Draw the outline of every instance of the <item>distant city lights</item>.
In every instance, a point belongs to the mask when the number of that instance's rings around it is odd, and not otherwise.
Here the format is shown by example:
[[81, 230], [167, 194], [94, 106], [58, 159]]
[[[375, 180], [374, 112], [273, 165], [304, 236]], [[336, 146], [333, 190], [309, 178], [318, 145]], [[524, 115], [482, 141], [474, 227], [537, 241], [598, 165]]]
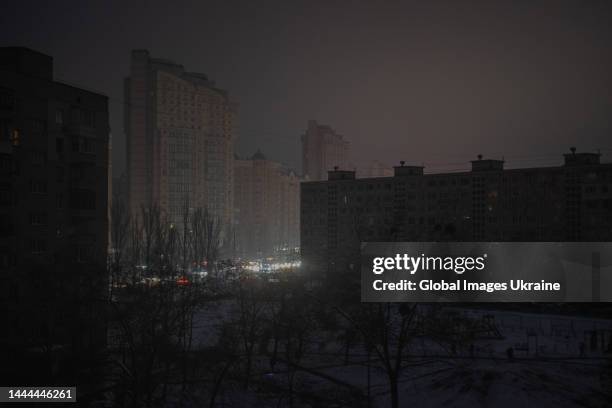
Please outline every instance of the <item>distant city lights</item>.
[[249, 271], [256, 272], [268, 272], [281, 270], [285, 270], [295, 268], [299, 268], [301, 265], [301, 261], [286, 262], [266, 263], [252, 261], [247, 263], [247, 264], [244, 268]]

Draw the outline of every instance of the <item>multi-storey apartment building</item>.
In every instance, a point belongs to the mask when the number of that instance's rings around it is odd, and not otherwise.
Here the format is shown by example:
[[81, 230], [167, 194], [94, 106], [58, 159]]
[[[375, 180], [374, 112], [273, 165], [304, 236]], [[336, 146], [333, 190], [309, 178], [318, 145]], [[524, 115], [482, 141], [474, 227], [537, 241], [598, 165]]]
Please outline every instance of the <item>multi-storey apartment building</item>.
[[278, 254], [284, 251], [292, 250], [299, 246], [299, 186], [300, 180], [294, 172], [278, 163], [268, 159], [258, 150], [250, 159], [235, 159], [235, 180], [234, 184], [235, 192], [235, 218], [234, 231], [236, 255], [245, 258], [256, 258]]
[[301, 136], [302, 148], [302, 157], [303, 175], [314, 181], [326, 180], [327, 172], [335, 167], [342, 169], [347, 169], [349, 165], [349, 142], [345, 140], [343, 136], [338, 134], [330, 126], [324, 125], [319, 125], [315, 120], [310, 120], [305, 134]]
[[132, 214], [139, 214], [143, 207], [157, 206], [166, 213], [171, 221], [178, 222], [185, 200], [189, 200], [189, 206], [206, 208], [221, 220], [226, 227], [231, 225], [233, 202], [233, 174], [235, 106], [230, 100], [226, 91], [220, 89], [203, 74], [187, 72], [183, 66], [167, 60], [152, 58], [146, 50], [134, 50], [132, 54], [130, 75], [125, 82], [125, 130], [127, 137], [128, 200]]
[[106, 96], [53, 80], [53, 61], [51, 57], [25, 48], [0, 48], [0, 317], [4, 323], [0, 335], [0, 348], [15, 359], [15, 364], [1, 363], [17, 381], [20, 367], [28, 375], [35, 375], [36, 369], [32, 362], [56, 362], [49, 365], [57, 368], [62, 355], [70, 354], [73, 358], [105, 345], [105, 331], [98, 314], [106, 296], [106, 263], [108, 239], [108, 189], [109, 143], [108, 101]]
[[325, 272], [354, 269], [359, 261], [359, 243], [365, 241], [592, 241], [610, 240], [612, 233], [612, 163], [601, 164], [599, 153], [577, 153], [573, 150], [564, 156], [564, 164], [557, 167], [529, 168], [504, 170], [504, 161], [479, 158], [471, 162], [471, 171], [458, 173], [424, 174], [423, 167], [402, 165], [395, 167], [393, 177], [356, 179], [353, 171], [332, 170], [327, 181], [301, 183], [301, 247], [304, 266], [313, 271]]

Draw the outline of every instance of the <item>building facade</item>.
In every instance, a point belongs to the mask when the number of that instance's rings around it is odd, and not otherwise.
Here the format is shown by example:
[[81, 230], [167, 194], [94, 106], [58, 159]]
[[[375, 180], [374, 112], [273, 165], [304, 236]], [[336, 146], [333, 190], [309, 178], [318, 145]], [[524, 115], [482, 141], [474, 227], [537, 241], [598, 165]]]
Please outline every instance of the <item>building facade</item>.
[[291, 170], [284, 167], [279, 163], [267, 159], [261, 152], [257, 151], [250, 159], [235, 159], [235, 194], [235, 215], [234, 232], [236, 256], [241, 258], [254, 259], [270, 256], [277, 256], [287, 251], [292, 251], [299, 246], [299, 188], [300, 178]]
[[144, 50], [132, 51], [130, 75], [125, 82], [125, 131], [127, 138], [128, 201], [132, 214], [139, 214], [142, 208], [157, 206], [168, 216], [171, 222], [178, 222], [187, 199], [191, 208], [199, 207], [206, 208], [226, 226], [231, 225], [233, 202], [233, 166], [236, 107], [230, 100], [226, 91], [220, 89], [204, 75], [185, 71], [184, 67], [171, 61], [153, 58]]
[[338, 134], [330, 126], [318, 124], [315, 120], [310, 120], [305, 134], [301, 136], [302, 148], [302, 175], [313, 181], [321, 181], [326, 179], [328, 172], [336, 167], [343, 170], [349, 168], [349, 142], [345, 140], [343, 136]]
[[36, 358], [36, 350], [50, 349], [68, 351], [73, 355], [102, 347], [105, 342], [105, 330], [98, 315], [106, 296], [106, 262], [108, 242], [108, 195], [109, 139], [108, 101], [105, 96], [53, 80], [53, 61], [50, 57], [25, 48], [0, 48], [0, 287], [0, 315], [4, 324], [0, 337], [3, 351], [12, 352], [19, 365], [33, 370], [27, 358]]
[[366, 241], [591, 241], [611, 240], [612, 236], [612, 163], [601, 164], [599, 155], [594, 153], [578, 153], [574, 150], [564, 156], [564, 164], [557, 167], [533, 168], [504, 170], [504, 161], [479, 158], [471, 163], [472, 171], [459, 173], [424, 174], [422, 166], [396, 166], [392, 177], [356, 179], [353, 171], [330, 171], [328, 181], [301, 183], [301, 249], [304, 267], [314, 272], [325, 273], [356, 268], [359, 261], [359, 243]]

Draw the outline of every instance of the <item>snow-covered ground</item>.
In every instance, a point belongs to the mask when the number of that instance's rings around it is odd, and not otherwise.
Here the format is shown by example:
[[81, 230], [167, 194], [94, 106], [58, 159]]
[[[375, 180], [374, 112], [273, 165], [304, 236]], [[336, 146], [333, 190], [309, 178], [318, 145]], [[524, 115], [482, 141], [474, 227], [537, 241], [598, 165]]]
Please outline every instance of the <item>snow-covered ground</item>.
[[[612, 320], [535, 314], [461, 309], [455, 309], [462, 314], [476, 319], [491, 314], [503, 338], [477, 340], [473, 356], [468, 350], [459, 350], [456, 357], [440, 355], [431, 347], [432, 355], [427, 355], [428, 347], [421, 348], [409, 362], [400, 382], [400, 406], [435, 407], [606, 407], [612, 406], [612, 355], [605, 352], [604, 346], [609, 343], [612, 330]], [[324, 373], [354, 385], [367, 392], [367, 364], [355, 358], [356, 364], [321, 369]], [[390, 403], [386, 378], [380, 370], [371, 369], [371, 392], [374, 407], [389, 407]], [[514, 357], [509, 359], [506, 352], [509, 347], [515, 348]], [[593, 330], [597, 330], [597, 343], [591, 339]], [[585, 348], [581, 356], [581, 342]]]
[[[610, 406], [612, 399], [610, 392], [602, 382], [600, 363], [587, 361], [529, 361], [525, 360], [481, 359], [435, 360], [427, 364], [407, 368], [400, 382], [400, 406], [429, 407], [547, 407]], [[367, 369], [365, 365], [357, 364], [348, 366], [341, 366], [322, 370], [327, 374], [349, 382], [359, 387], [367, 395]], [[388, 407], [390, 403], [386, 379], [382, 373], [372, 370], [371, 375], [371, 394], [374, 407]], [[324, 387], [324, 381], [319, 386]]]
[[[579, 407], [612, 407], [612, 354], [605, 351], [612, 338], [612, 320], [576, 317], [449, 307], [448, 311], [472, 319], [489, 319], [501, 337], [485, 336], [474, 341], [472, 349], [464, 347], [457, 350], [454, 356], [425, 339], [418, 340], [410, 351], [407, 364], [400, 381], [400, 406], [425, 408], [442, 407], [548, 407], [552, 408]], [[364, 401], [368, 391], [368, 363], [370, 367], [370, 391], [372, 407], [390, 407], [387, 379], [378, 362], [371, 358], [369, 362], [362, 346], [356, 345], [351, 350], [349, 362], [345, 364], [343, 346], [333, 337], [327, 337], [321, 334], [309, 348], [309, 353], [300, 363], [306, 370], [297, 370], [296, 387], [312, 394], [329, 395], [360, 392]], [[194, 332], [197, 344], [202, 347], [215, 344], [219, 325], [229, 317], [233, 304], [232, 299], [213, 303], [199, 314], [196, 320]], [[262, 385], [271, 384], [283, 388], [287, 378], [287, 366], [280, 362], [271, 370], [268, 356], [259, 356], [255, 366], [253, 383]], [[229, 399], [241, 398], [249, 406], [276, 406], [278, 397], [242, 396], [235, 394]], [[316, 402], [308, 404], [298, 398], [293, 407], [316, 406]], [[513, 358], [508, 358], [507, 349], [514, 349]]]

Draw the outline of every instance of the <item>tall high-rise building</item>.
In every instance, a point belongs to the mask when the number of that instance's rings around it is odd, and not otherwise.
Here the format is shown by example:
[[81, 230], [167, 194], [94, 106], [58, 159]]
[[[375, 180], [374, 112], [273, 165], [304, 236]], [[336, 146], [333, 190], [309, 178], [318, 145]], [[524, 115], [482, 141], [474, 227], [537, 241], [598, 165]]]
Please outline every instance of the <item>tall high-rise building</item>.
[[132, 51], [130, 75], [125, 82], [125, 130], [127, 137], [128, 203], [133, 214], [139, 214], [142, 207], [158, 206], [169, 218], [171, 222], [177, 222], [187, 199], [191, 208], [198, 207], [206, 208], [221, 220], [225, 227], [231, 225], [233, 202], [233, 174], [235, 106], [230, 100], [226, 91], [220, 89], [203, 74], [185, 71], [183, 66], [167, 60], [152, 58], [146, 50]]
[[234, 231], [236, 255], [241, 257], [255, 258], [278, 254], [287, 251], [292, 251], [299, 246], [299, 186], [300, 180], [293, 171], [284, 167], [279, 163], [269, 160], [258, 150], [250, 159], [235, 159], [235, 220]]
[[318, 181], [325, 180], [327, 176], [327, 172], [335, 168], [344, 169], [348, 169], [349, 163], [349, 142], [345, 140], [343, 136], [338, 134], [330, 126], [318, 124], [315, 120], [310, 120], [305, 134], [301, 136], [302, 148], [302, 167], [303, 175], [312, 181]]
[[4, 322], [0, 335], [1, 350], [14, 359], [13, 363], [4, 361], [0, 365], [0, 377], [7, 378], [3, 369], [9, 370], [14, 382], [21, 383], [20, 378], [35, 379], [39, 375], [58, 373], [66, 356], [77, 362], [80, 355], [91, 355], [105, 345], [106, 333], [102, 318], [107, 291], [106, 266], [108, 238], [108, 211], [109, 132], [108, 101], [106, 96], [53, 80], [53, 58], [22, 47], [0, 48], [0, 319]]

